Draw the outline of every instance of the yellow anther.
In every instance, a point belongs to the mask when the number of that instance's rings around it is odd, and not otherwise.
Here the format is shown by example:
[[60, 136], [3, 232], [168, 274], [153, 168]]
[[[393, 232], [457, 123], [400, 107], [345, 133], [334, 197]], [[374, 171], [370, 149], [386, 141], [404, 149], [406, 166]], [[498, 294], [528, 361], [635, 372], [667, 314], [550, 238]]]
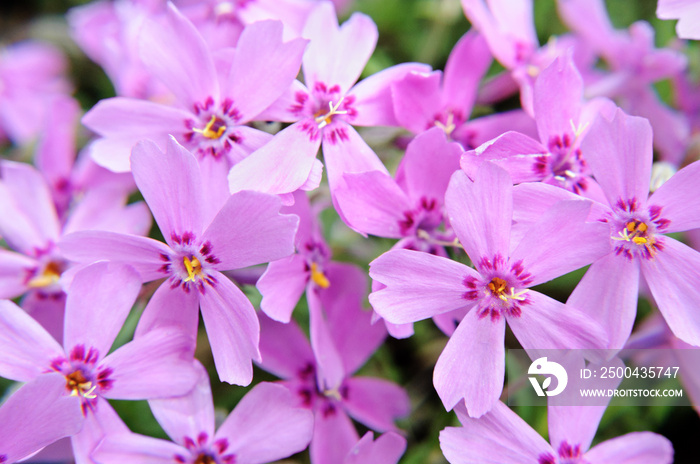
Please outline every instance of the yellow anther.
[[647, 238], [643, 237], [633, 237], [632, 240], [635, 244], [640, 245], [647, 244], [648, 242]]
[[342, 396], [339, 391], [337, 387], [332, 389], [328, 389], [323, 392], [324, 396], [336, 399], [336, 400], [340, 401], [342, 400]]
[[183, 281], [187, 282], [190, 281], [194, 281], [196, 276], [201, 273], [201, 263], [196, 257], [192, 257], [191, 261], [187, 256], [183, 257], [183, 262], [186, 268], [188, 273], [188, 277]]
[[503, 279], [496, 277], [487, 285], [490, 292], [495, 295], [504, 302], [508, 302], [508, 300], [515, 300], [522, 301], [526, 298], [522, 296], [529, 291], [526, 289], [517, 293], [515, 291], [514, 287], [510, 287], [510, 293], [507, 292], [508, 287], [507, 282]]
[[321, 129], [332, 122], [332, 116], [339, 114], [346, 114], [349, 112], [346, 110], [339, 110], [342, 103], [343, 99], [340, 99], [335, 107], [332, 102], [329, 102], [329, 112], [324, 114], [320, 114], [320, 111], [316, 113], [315, 121], [318, 125], [318, 128]]
[[630, 222], [626, 224], [626, 228], [629, 233], [634, 232], [635, 228], [635, 224], [634, 222]]
[[453, 131], [454, 131], [456, 127], [454, 123], [454, 115], [450, 112], [448, 115], [446, 124], [443, 124], [441, 121], [437, 120], [434, 123], [434, 125], [440, 128], [444, 131], [446, 135], [450, 136]]
[[642, 222], [638, 224], [636, 228], [638, 231], [643, 233], [647, 231], [648, 227], [645, 223]]
[[330, 282], [323, 272], [319, 270], [316, 263], [311, 263], [311, 277], [312, 281], [320, 287], [324, 289], [330, 287]]
[[[201, 134], [205, 137], [211, 139], [217, 139], [221, 137], [226, 130], [226, 126], [214, 115], [212, 115], [211, 118], [204, 128], [205, 129], [192, 128], [193, 131]], [[217, 122], [220, 122], [216, 130], [212, 130]]]
[[36, 276], [30, 279], [27, 285], [31, 288], [41, 288], [50, 286], [55, 284], [59, 281], [61, 274], [60, 270], [59, 265], [53, 262], [49, 262], [44, 269], [41, 275]]

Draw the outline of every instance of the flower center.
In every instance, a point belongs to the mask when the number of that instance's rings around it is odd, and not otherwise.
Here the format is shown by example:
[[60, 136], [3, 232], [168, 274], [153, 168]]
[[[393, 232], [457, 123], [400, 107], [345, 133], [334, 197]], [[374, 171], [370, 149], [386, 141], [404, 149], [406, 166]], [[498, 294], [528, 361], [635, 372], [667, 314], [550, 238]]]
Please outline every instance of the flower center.
[[343, 101], [342, 97], [334, 107], [333, 101], [329, 101], [329, 111], [326, 113], [324, 113], [322, 108], [314, 114], [315, 120], [317, 124], [319, 129], [321, 129], [331, 123], [333, 116], [340, 114], [348, 114], [348, 110], [341, 110], [339, 109]]
[[637, 245], [654, 244], [654, 239], [648, 232], [649, 228], [646, 223], [637, 220], [633, 220], [626, 223], [625, 227], [618, 233], [620, 237], [612, 237], [616, 240], [631, 241]]
[[184, 279], [184, 282], [194, 282], [197, 276], [200, 276], [202, 273], [202, 266], [200, 262], [197, 257], [193, 256], [189, 258], [185, 255], [182, 260], [187, 271], [188, 277]]
[[497, 297], [503, 301], [507, 303], [509, 299], [513, 300], [522, 301], [526, 298], [523, 296], [527, 291], [527, 289], [516, 293], [514, 287], [509, 287], [506, 281], [498, 277], [494, 277], [487, 286], [488, 289], [492, 295]]
[[66, 381], [66, 388], [71, 391], [70, 396], [78, 396], [89, 399], [95, 399], [97, 395], [94, 392], [96, 385], [93, 385], [92, 382], [85, 378], [84, 373], [79, 369], [77, 369], [69, 374], [65, 375]]
[[217, 463], [216, 459], [212, 456], [208, 454], [204, 453], [200, 453], [194, 461], [193, 464], [217, 464]]
[[314, 262], [315, 263], [311, 263], [311, 279], [315, 284], [324, 289], [330, 287], [330, 282], [324, 273], [320, 270], [318, 265]]
[[193, 128], [192, 131], [199, 133], [205, 137], [213, 140], [218, 139], [223, 135], [227, 128], [225, 121], [221, 119], [215, 115], [212, 115], [209, 121], [203, 129]]
[[49, 261], [41, 272], [30, 279], [28, 283], [28, 288], [44, 288], [58, 283], [62, 272], [62, 265], [54, 261]]

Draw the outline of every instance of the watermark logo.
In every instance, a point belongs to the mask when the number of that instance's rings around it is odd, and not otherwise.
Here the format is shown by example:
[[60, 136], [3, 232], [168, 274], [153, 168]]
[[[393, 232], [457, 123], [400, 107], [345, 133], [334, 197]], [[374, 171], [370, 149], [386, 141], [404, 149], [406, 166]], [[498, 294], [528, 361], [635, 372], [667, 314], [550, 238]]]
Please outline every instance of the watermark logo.
[[[538, 396], [556, 396], [563, 392], [568, 382], [568, 376], [566, 371], [563, 366], [556, 362], [547, 360], [547, 357], [542, 357], [535, 360], [530, 366], [528, 370], [529, 380]], [[543, 382], [541, 386], [538, 381], [533, 375], [543, 375], [548, 376]], [[553, 390], [549, 390], [553, 376], [557, 381], [556, 386]]]

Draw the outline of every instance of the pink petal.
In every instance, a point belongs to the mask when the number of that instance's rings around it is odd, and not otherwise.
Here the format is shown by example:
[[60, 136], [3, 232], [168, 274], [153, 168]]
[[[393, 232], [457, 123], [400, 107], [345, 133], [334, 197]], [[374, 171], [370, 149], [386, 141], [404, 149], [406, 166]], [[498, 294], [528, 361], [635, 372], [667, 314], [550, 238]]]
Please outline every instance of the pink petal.
[[59, 247], [63, 255], [67, 259], [84, 263], [91, 263], [98, 260], [108, 260], [132, 266], [141, 276], [142, 281], [146, 282], [164, 277], [164, 273], [160, 269], [164, 263], [162, 256], [169, 256], [171, 249], [164, 244], [149, 238], [103, 231], [80, 231], [68, 235], [62, 238]]
[[374, 50], [378, 35], [377, 27], [369, 17], [360, 13], [355, 13], [339, 29], [335, 12], [332, 4], [327, 3], [315, 8], [309, 16], [302, 35], [311, 40], [303, 59], [303, 70], [306, 83], [311, 87], [317, 82], [322, 82], [328, 86], [338, 85], [343, 96], [357, 80]]
[[28, 255], [35, 255], [40, 250], [45, 250], [51, 243], [55, 243], [59, 236], [60, 226], [50, 191], [42, 175], [34, 168], [28, 164], [3, 160], [0, 164], [0, 196], [4, 199], [0, 204], [0, 232], [11, 247]]
[[374, 430], [383, 431], [395, 430], [394, 421], [408, 415], [410, 411], [410, 401], [406, 391], [397, 385], [384, 379], [365, 377], [354, 377], [346, 380], [347, 396], [343, 403], [349, 415], [359, 422]]
[[373, 432], [367, 432], [360, 440], [350, 452], [343, 464], [397, 464], [406, 449], [406, 439], [396, 433], [390, 432], [384, 434], [373, 442]]
[[396, 123], [416, 134], [422, 132], [433, 123], [434, 115], [438, 114], [442, 108], [442, 96], [440, 87], [442, 76], [441, 70], [427, 73], [413, 72], [409, 73], [400, 80], [393, 82], [391, 86]]
[[440, 432], [440, 445], [443, 453], [451, 464], [511, 464], [536, 463], [540, 457], [549, 455], [553, 457], [557, 454], [548, 443], [523, 420], [503, 403], [497, 402], [489, 413], [478, 419], [473, 419], [467, 416], [462, 406], [457, 408], [458, 416], [463, 425], [461, 428], [449, 427]]
[[282, 43], [282, 23], [278, 21], [258, 21], [246, 27], [238, 40], [225, 95], [232, 97], [236, 108], [240, 111], [242, 121], [247, 121], [252, 119], [275, 101], [294, 81], [299, 71], [302, 57], [307, 41], [302, 39], [295, 39], [286, 43]]
[[630, 116], [618, 109], [612, 122], [601, 117], [595, 120], [581, 145], [581, 149], [590, 165], [596, 179], [603, 189], [610, 204], [614, 205], [619, 199], [628, 200], [633, 199], [644, 202], [648, 195], [653, 151], [652, 144], [652, 132], [647, 119]]
[[400, 238], [406, 234], [406, 230], [402, 229], [401, 222], [406, 220], [404, 213], [410, 211], [413, 207], [408, 197], [390, 176], [381, 171], [371, 171], [354, 174], [344, 174], [342, 183], [335, 193], [335, 198], [344, 218], [349, 226], [360, 233], [390, 238]]
[[442, 203], [450, 179], [453, 173], [459, 169], [459, 162], [463, 150], [457, 143], [448, 141], [444, 131], [439, 128], [432, 128], [414, 138], [408, 146], [397, 171], [396, 180], [409, 194], [411, 198], [416, 199], [423, 198], [434, 199]]
[[26, 275], [27, 271], [38, 267], [39, 263], [33, 259], [21, 254], [6, 250], [0, 248], [0, 298], [14, 298], [24, 293], [27, 289]]
[[204, 40], [193, 24], [173, 6], [169, 4], [164, 21], [160, 22], [148, 20], [143, 24], [139, 39], [139, 50], [141, 59], [149, 71], [169, 89], [183, 106], [190, 107], [194, 104], [203, 102], [209, 97], [218, 100], [219, 94], [219, 87], [213, 59], [209, 48]]
[[342, 175], [346, 173], [355, 173], [371, 171], [379, 171], [388, 174], [386, 167], [353, 127], [343, 122], [334, 123], [333, 130], [342, 132], [344, 136], [337, 139], [331, 139], [324, 137], [323, 146], [324, 160], [327, 172], [329, 184], [332, 192], [338, 186], [342, 185]]
[[465, 119], [469, 116], [474, 105], [479, 84], [492, 62], [492, 57], [484, 37], [474, 30], [470, 30], [457, 43], [451, 52], [445, 67], [444, 80], [444, 95], [451, 106], [462, 111]]
[[240, 385], [248, 385], [252, 379], [252, 360], [260, 361], [260, 353], [258, 347], [260, 330], [258, 320], [253, 307], [245, 296], [229, 279], [219, 272], [214, 272], [217, 281], [216, 286], [209, 288], [200, 298], [201, 309], [219, 378], [224, 382]]
[[221, 262], [212, 267], [222, 270], [237, 269], [276, 260], [291, 255], [294, 251], [294, 236], [298, 223], [297, 216], [279, 214], [281, 206], [279, 198], [268, 194], [250, 191], [243, 191], [232, 195], [205, 231], [202, 238], [203, 242], [209, 241], [212, 246], [212, 252]]
[[572, 125], [579, 125], [579, 115], [583, 102], [583, 79], [574, 64], [571, 55], [560, 57], [542, 71], [535, 82], [533, 103], [540, 141], [544, 144], [549, 143], [550, 137], [572, 133]]
[[262, 295], [260, 306], [263, 311], [274, 320], [285, 323], [290, 321], [293, 310], [304, 292], [309, 276], [306, 260], [299, 253], [286, 258], [272, 262], [268, 266], [265, 272], [257, 282], [256, 286]]
[[530, 291], [526, 294], [530, 304], [523, 306], [521, 315], [516, 317], [507, 316], [508, 323], [516, 337], [523, 347], [529, 354], [541, 349], [604, 349], [607, 345], [607, 337], [602, 327], [591, 317], [571, 305], [566, 305], [535, 291]]
[[398, 324], [416, 321], [473, 304], [472, 300], [466, 300], [463, 296], [467, 289], [463, 283], [465, 277], [477, 275], [475, 271], [462, 264], [452, 260], [412, 250], [391, 250], [370, 263], [370, 277], [387, 287], [370, 294], [369, 300], [376, 312], [390, 322]]
[[670, 328], [677, 337], [691, 345], [700, 346], [700, 315], [697, 310], [700, 305], [700, 292], [696, 286], [698, 270], [700, 265], [700, 253], [693, 249], [669, 237], [663, 237], [663, 249], [652, 260], [640, 259], [642, 273], [661, 312]]
[[294, 406], [295, 400], [288, 389], [279, 385], [263, 382], [252, 389], [239, 403], [217, 431], [216, 438], [225, 438], [229, 441], [230, 451], [236, 455], [236, 462], [243, 464], [261, 464], [279, 460], [305, 449], [311, 439], [313, 427], [313, 417], [310, 411]]
[[157, 328], [122, 346], [105, 358], [103, 364], [113, 370], [109, 377], [113, 382], [110, 389], [102, 393], [105, 397], [113, 399], [141, 399], [166, 398], [185, 394], [191, 390], [195, 384], [199, 372], [193, 363], [194, 339], [175, 328]]
[[307, 297], [309, 308], [309, 328], [311, 345], [317, 365], [316, 373], [317, 377], [317, 383], [319, 390], [324, 392], [338, 389], [346, 375], [346, 373], [340, 353], [331, 336], [320, 299], [317, 294], [318, 290], [312, 289], [307, 293]]
[[33, 319], [24, 311], [9, 300], [1, 300], [0, 305], [0, 351], [3, 355], [0, 359], [0, 373], [4, 377], [19, 381], [28, 381], [49, 370], [52, 360], [65, 355], [62, 347]]
[[47, 118], [46, 129], [40, 139], [36, 150], [34, 163], [43, 174], [50, 184], [55, 184], [70, 177], [76, 154], [76, 130], [81, 112], [79, 103], [71, 97], [58, 97], [51, 103]]
[[621, 349], [629, 337], [635, 319], [639, 284], [639, 264], [635, 261], [631, 261], [612, 253], [592, 264], [567, 301], [567, 306], [579, 309], [590, 316], [608, 331], [608, 349]]
[[34, 381], [23, 386], [5, 401], [0, 408], [0, 447], [7, 462], [12, 463], [20, 460], [61, 438], [79, 433], [84, 421], [79, 398], [66, 396], [65, 379], [61, 374], [39, 375]]
[[97, 349], [102, 358], [108, 353], [135, 301], [141, 288], [140, 277], [133, 268], [122, 264], [106, 262], [99, 262], [84, 268], [75, 274], [68, 293], [66, 304], [66, 315], [64, 329], [64, 345], [67, 351], [80, 344]]
[[429, 66], [417, 63], [403, 63], [385, 69], [364, 79], [351, 89], [348, 93], [348, 98], [356, 98], [353, 106], [357, 113], [351, 120], [352, 124], [356, 126], [396, 126], [401, 125], [395, 114], [392, 96], [392, 84], [398, 82], [406, 76], [416, 73], [426, 73], [431, 71]]
[[673, 462], [673, 448], [671, 442], [663, 436], [650, 432], [634, 432], [604, 442], [594, 447], [585, 454], [585, 459], [598, 464], [669, 464]]
[[[468, 256], [477, 264], [482, 257], [491, 258], [496, 255], [509, 256], [510, 233], [512, 218], [512, 183], [506, 171], [488, 162], [478, 170], [474, 183], [470, 181], [464, 172], [457, 171], [452, 177], [445, 196], [445, 202], [450, 222]], [[488, 235], [483, 233], [489, 231]]]
[[195, 292], [185, 292], [179, 287], [171, 287], [167, 281], [159, 286], [149, 301], [140, 318], [135, 331], [135, 337], [137, 338], [155, 329], [169, 327], [174, 327], [195, 339], [197, 335], [197, 331], [199, 320], [199, 294]]
[[[490, 317], [480, 318], [477, 310], [471, 310], [465, 316], [447, 343], [435, 366], [433, 383], [446, 409], [451, 410], [463, 399], [470, 417], [479, 418], [493, 408], [497, 402], [503, 387], [505, 371], [505, 352], [504, 348], [505, 326], [505, 318], [501, 317], [495, 320]], [[478, 372], [478, 376], [473, 375]]]
[[524, 267], [532, 276], [531, 286], [537, 285], [582, 267], [611, 252], [610, 229], [609, 224], [598, 222], [585, 222], [591, 208], [591, 201], [562, 201], [557, 203], [544, 214], [537, 223], [530, 228], [510, 256], [512, 261], [522, 260]]
[[693, 205], [700, 194], [700, 185], [697, 181], [700, 171], [700, 162], [695, 162], [678, 171], [649, 198], [648, 204], [661, 207], [661, 217], [670, 221], [669, 227], [664, 231], [670, 233], [700, 228], [700, 210]]
[[271, 141], [232, 167], [228, 177], [230, 191], [234, 193], [244, 190], [255, 190], [270, 193], [290, 193], [303, 186], [312, 171], [317, 152], [321, 142], [320, 138], [310, 139], [300, 123], [292, 125], [276, 134]]
[[110, 434], [98, 445], [92, 454], [92, 458], [97, 462], [107, 464], [121, 464], [128, 462], [147, 464], [172, 464], [175, 455], [187, 455], [188, 451], [183, 447], [172, 442], [136, 434], [129, 433], [127, 434]]
[[167, 153], [163, 153], [154, 142], [146, 141], [139, 142], [133, 149], [131, 158], [133, 175], [137, 185], [153, 214], [166, 241], [173, 246], [172, 234], [182, 235], [185, 231], [200, 235], [203, 227], [203, 219], [200, 212], [200, 205], [204, 203], [203, 193], [201, 185], [203, 181], [195, 157], [172, 138], [168, 142]]
[[333, 343], [339, 351], [346, 373], [353, 373], [363, 365], [383, 342], [386, 336], [386, 332], [382, 324], [372, 324], [372, 312], [367, 310], [363, 307], [367, 288], [367, 274], [360, 268], [351, 264], [331, 262], [326, 265], [324, 270], [331, 284], [331, 288], [322, 291], [320, 296], [325, 310]]
[[296, 377], [300, 371], [304, 371], [309, 366], [313, 367], [315, 363], [314, 355], [306, 336], [294, 320], [284, 325], [261, 314], [260, 318], [261, 334], [260, 339], [261, 367], [279, 377], [285, 379]]
[[195, 370], [198, 374], [198, 380], [193, 389], [185, 395], [172, 398], [154, 399], [149, 401], [149, 405], [153, 414], [158, 422], [171, 439], [177, 442], [181, 442], [184, 436], [197, 437], [201, 432], [205, 432], [209, 437], [213, 437], [215, 424], [213, 399], [208, 374], [201, 364], [194, 362]]
[[315, 464], [336, 464], [342, 462], [358, 440], [359, 437], [352, 422], [345, 412], [336, 406], [328, 409], [319, 408], [314, 415], [314, 424], [313, 435], [310, 446], [310, 451], [311, 461]]

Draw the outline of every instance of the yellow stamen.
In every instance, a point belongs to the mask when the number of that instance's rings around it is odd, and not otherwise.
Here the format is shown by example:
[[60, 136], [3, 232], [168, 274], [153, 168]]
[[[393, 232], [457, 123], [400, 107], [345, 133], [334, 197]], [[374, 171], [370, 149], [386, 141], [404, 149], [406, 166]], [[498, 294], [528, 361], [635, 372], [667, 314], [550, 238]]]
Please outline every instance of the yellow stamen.
[[313, 282], [322, 288], [327, 288], [331, 285], [328, 279], [322, 271], [319, 271], [318, 267], [316, 263], [311, 263], [311, 278]]
[[328, 389], [323, 392], [326, 397], [334, 398], [335, 399], [341, 402], [342, 398], [342, 397], [337, 387], [332, 389]]
[[319, 114], [320, 110], [316, 115], [315, 121], [318, 125], [318, 128], [321, 129], [332, 122], [332, 116], [339, 114], [346, 114], [349, 112], [346, 110], [339, 110], [342, 103], [343, 99], [340, 99], [335, 107], [332, 102], [329, 102], [329, 112], [325, 114]]
[[648, 243], [648, 242], [647, 238], [641, 237], [633, 237], [632, 240], [635, 244], [640, 245]]
[[183, 262], [186, 268], [188, 273], [188, 277], [183, 281], [187, 282], [190, 281], [194, 281], [196, 276], [201, 273], [201, 263], [196, 257], [192, 257], [191, 261], [187, 256], [183, 257]]
[[213, 128], [217, 121], [221, 121], [214, 115], [212, 115], [211, 118], [204, 128], [205, 129], [192, 128], [193, 131], [201, 134], [205, 137], [211, 139], [217, 139], [221, 137], [226, 130], [226, 126], [222, 124], [214, 131]]
[[434, 123], [434, 125], [442, 129], [445, 133], [445, 134], [449, 136], [454, 131], [456, 127], [454, 123], [454, 115], [450, 112], [448, 115], [446, 124], [443, 124], [441, 121], [437, 120]]
[[33, 288], [41, 288], [50, 286], [57, 283], [60, 279], [61, 273], [59, 265], [53, 262], [49, 262], [44, 269], [41, 275], [36, 276], [29, 280], [28, 287]]
[[507, 292], [508, 287], [506, 281], [500, 278], [495, 277], [487, 286], [491, 293], [495, 295], [504, 302], [508, 302], [508, 300], [515, 300], [522, 301], [526, 298], [522, 296], [529, 291], [526, 289], [516, 293], [514, 287], [510, 287], [510, 293]]

